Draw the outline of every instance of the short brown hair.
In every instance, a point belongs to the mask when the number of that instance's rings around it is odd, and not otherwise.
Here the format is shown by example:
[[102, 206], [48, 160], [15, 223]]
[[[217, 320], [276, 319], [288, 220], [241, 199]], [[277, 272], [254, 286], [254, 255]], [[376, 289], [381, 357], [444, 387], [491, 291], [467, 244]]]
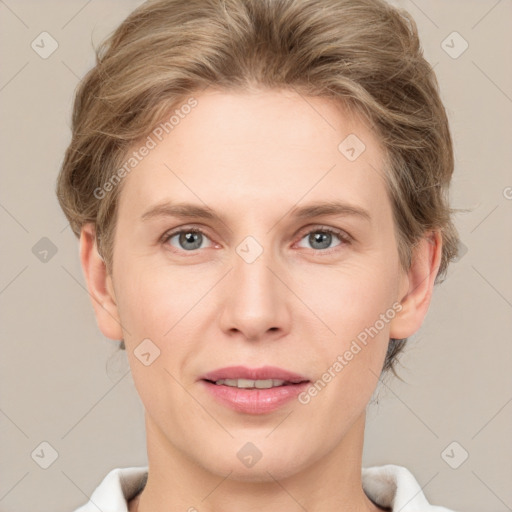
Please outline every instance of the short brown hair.
[[[385, 151], [385, 177], [393, 209], [401, 264], [408, 270], [415, 245], [428, 230], [439, 229], [442, 236], [442, 256], [436, 283], [443, 279], [449, 262], [457, 257], [458, 235], [452, 222], [448, 199], [448, 191], [454, 165], [452, 142], [446, 113], [440, 97], [436, 78], [420, 47], [416, 24], [407, 12], [393, 7], [381, 0], [158, 0], [147, 2], [138, 7], [97, 50], [97, 64], [82, 80], [76, 94], [72, 122], [72, 140], [66, 152], [57, 183], [57, 197], [77, 237], [83, 225], [90, 222], [95, 225], [99, 249], [110, 272], [118, 198], [122, 185], [110, 187], [104, 198], [98, 199], [96, 191], [110, 181], [135, 143], [147, 136], [172, 108], [211, 85], [222, 90], [246, 90], [254, 88], [291, 89], [304, 95], [334, 99], [363, 115], [378, 136]], [[391, 370], [406, 341], [391, 339], [383, 370]]]

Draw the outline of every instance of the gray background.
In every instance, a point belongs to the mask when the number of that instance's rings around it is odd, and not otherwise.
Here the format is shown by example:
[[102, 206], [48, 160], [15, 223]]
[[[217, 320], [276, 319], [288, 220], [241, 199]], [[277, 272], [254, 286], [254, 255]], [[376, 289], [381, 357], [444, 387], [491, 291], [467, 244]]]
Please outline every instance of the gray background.
[[[85, 501], [111, 468], [146, 464], [143, 409], [133, 384], [125, 353], [117, 351], [117, 342], [105, 339], [97, 328], [78, 258], [78, 245], [55, 199], [54, 184], [68, 141], [73, 92], [79, 80], [95, 61], [92, 46], [102, 40], [140, 1], [131, 0], [47, 1], [0, 0], [2, 63], [0, 70], [1, 164], [0, 220], [2, 227], [0, 291], [1, 323], [0, 394], [0, 511], [70, 511]], [[512, 511], [512, 384], [511, 380], [512, 284], [512, 143], [511, 0], [479, 0], [401, 0], [394, 3], [407, 9], [417, 21], [426, 57], [435, 66], [455, 141], [456, 168], [451, 195], [452, 207], [472, 209], [455, 217], [466, 253], [450, 268], [446, 282], [436, 287], [430, 311], [420, 331], [411, 338], [399, 372], [406, 383], [391, 379], [379, 385], [378, 402], [369, 407], [364, 465], [399, 464], [410, 468], [432, 503], [470, 512]], [[30, 45], [45, 30], [59, 43], [56, 51], [44, 60]], [[457, 59], [452, 56], [462, 48], [462, 39], [447, 37], [456, 30], [470, 46]], [[41, 467], [51, 462], [52, 449], [58, 457], [46, 470]]]

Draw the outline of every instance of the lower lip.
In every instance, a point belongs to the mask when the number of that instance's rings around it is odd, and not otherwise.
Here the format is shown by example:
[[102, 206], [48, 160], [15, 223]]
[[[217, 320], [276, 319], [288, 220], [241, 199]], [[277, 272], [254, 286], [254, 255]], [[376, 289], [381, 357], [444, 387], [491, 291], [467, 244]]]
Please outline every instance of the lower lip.
[[309, 386], [309, 382], [287, 385], [266, 389], [246, 389], [216, 384], [202, 379], [202, 383], [208, 391], [220, 403], [227, 406], [236, 411], [248, 414], [263, 414], [272, 412], [280, 408], [295, 398]]

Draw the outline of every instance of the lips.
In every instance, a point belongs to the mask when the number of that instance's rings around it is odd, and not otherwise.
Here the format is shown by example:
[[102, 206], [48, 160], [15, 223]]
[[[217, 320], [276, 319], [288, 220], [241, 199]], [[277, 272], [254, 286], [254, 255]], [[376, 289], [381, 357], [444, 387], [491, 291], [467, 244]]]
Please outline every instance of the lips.
[[294, 401], [310, 384], [310, 380], [305, 376], [281, 368], [269, 366], [253, 369], [241, 366], [232, 366], [215, 370], [204, 375], [198, 380], [203, 390], [219, 404], [242, 414], [259, 415], [269, 414], [286, 406]]
[[256, 381], [257, 380], [279, 380], [284, 381], [284, 385], [297, 384], [309, 381], [308, 377], [277, 367], [271, 366], [267, 366], [259, 368], [250, 368], [242, 366], [231, 366], [211, 371], [200, 377], [200, 379], [214, 383], [220, 380], [226, 380], [243, 379]]

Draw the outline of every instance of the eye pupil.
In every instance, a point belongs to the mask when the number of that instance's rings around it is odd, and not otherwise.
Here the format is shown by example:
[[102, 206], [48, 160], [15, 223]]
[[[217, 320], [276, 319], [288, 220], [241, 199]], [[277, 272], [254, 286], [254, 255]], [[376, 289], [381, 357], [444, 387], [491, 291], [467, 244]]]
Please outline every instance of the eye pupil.
[[315, 232], [315, 234], [310, 235], [310, 242], [312, 245], [317, 242], [320, 243], [321, 247], [314, 247], [316, 248], [323, 249], [328, 248], [331, 242], [332, 235], [330, 233], [324, 232]]
[[201, 233], [188, 231], [189, 232], [184, 232], [180, 235], [180, 239], [179, 240], [180, 244], [187, 244], [196, 242], [196, 243], [194, 247], [188, 247], [186, 248], [191, 249], [193, 250], [198, 248], [202, 245], [201, 244], [200, 240], [198, 245], [197, 241], [200, 236], [202, 236]]

